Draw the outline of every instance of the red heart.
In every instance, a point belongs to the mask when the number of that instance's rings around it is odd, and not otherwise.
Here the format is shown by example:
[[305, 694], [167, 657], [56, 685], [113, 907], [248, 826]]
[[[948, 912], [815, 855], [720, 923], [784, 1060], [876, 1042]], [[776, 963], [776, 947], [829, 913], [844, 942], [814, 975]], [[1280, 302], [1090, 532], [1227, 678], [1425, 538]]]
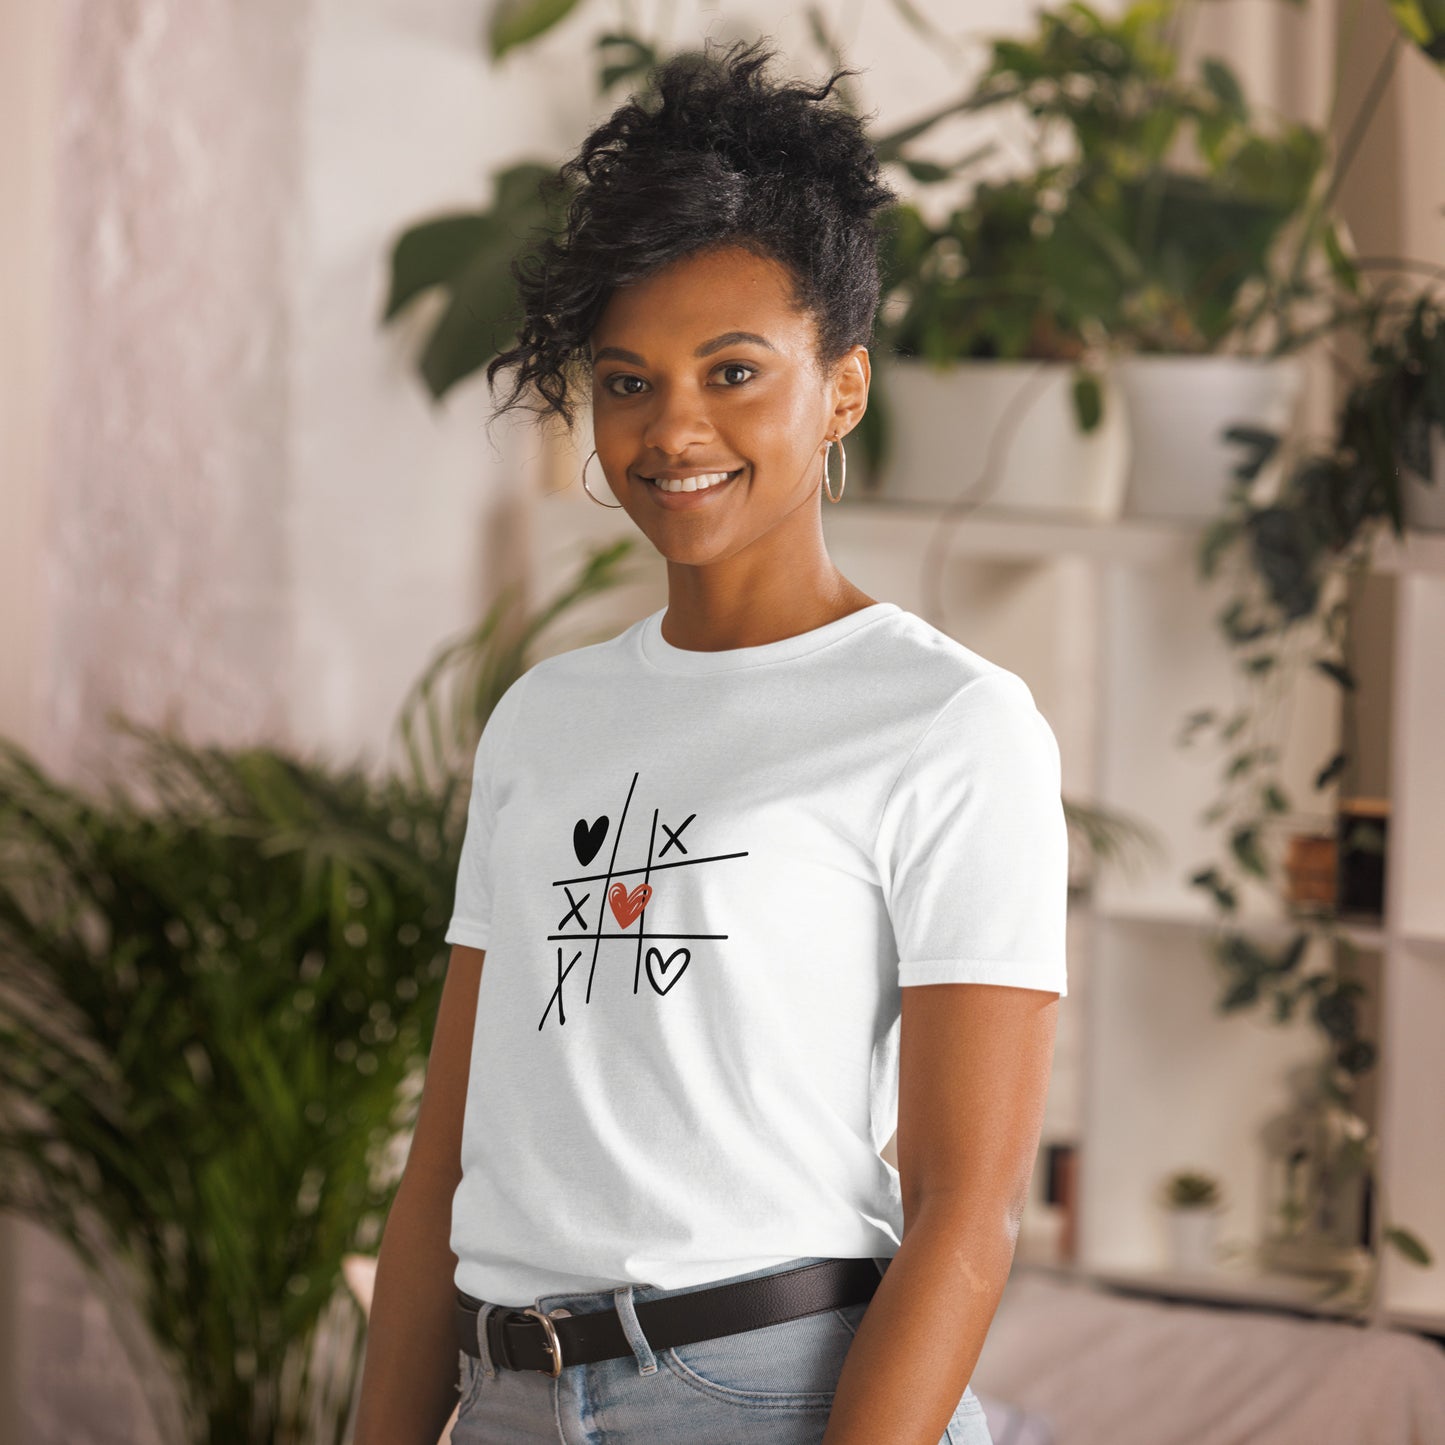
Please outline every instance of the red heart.
[[652, 887], [647, 883], [640, 884], [629, 894], [624, 884], [617, 882], [610, 887], [608, 894], [609, 903], [620, 927], [625, 930], [640, 914], [652, 896]]

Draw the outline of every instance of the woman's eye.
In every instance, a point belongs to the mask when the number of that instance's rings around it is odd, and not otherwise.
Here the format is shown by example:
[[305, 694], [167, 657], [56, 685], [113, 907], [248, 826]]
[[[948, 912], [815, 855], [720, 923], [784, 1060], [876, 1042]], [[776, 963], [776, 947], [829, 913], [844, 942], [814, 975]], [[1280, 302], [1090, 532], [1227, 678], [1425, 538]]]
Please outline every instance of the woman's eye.
[[[626, 373], [619, 373], [607, 379], [604, 383], [604, 389], [616, 396], [630, 397], [642, 394], [638, 389], [623, 389], [618, 383], [638, 382], [645, 386], [642, 378]], [[757, 372], [758, 368], [742, 363], [725, 363], [716, 369], [723, 374], [740, 371], [746, 373], [749, 377]], [[724, 389], [735, 389], [742, 382], [729, 382]]]

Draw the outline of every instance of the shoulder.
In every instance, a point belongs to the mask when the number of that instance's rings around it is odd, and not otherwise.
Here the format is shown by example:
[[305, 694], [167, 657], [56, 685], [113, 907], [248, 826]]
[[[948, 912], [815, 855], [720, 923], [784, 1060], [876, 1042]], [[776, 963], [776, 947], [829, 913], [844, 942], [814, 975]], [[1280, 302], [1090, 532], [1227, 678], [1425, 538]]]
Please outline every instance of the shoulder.
[[1037, 711], [1033, 693], [1023, 677], [938, 629], [912, 612], [901, 610], [892, 617], [873, 654], [870, 683], [905, 702], [924, 726], [958, 717], [995, 716], [1006, 719]]

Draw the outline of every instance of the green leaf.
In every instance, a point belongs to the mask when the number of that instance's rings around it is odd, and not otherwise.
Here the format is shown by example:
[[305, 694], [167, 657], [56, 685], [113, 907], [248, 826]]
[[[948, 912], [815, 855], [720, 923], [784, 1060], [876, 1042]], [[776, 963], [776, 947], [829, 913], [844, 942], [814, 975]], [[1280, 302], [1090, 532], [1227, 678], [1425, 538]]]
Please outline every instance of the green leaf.
[[1240, 529], [1237, 521], [1228, 517], [1221, 517], [1213, 520], [1206, 529], [1199, 543], [1197, 553], [1197, 565], [1201, 578], [1208, 579], [1217, 575], [1219, 560], [1232, 542], [1238, 537]]
[[1310, 935], [1302, 931], [1297, 933], [1270, 969], [1272, 973], [1283, 975], [1290, 973], [1296, 968], [1303, 957], [1308, 944]]
[[495, 0], [488, 25], [487, 40], [492, 60], [497, 60], [509, 51], [523, 45], [544, 34], [569, 15], [579, 0]]
[[1423, 1267], [1430, 1267], [1433, 1263], [1433, 1258], [1429, 1250], [1417, 1236], [1401, 1226], [1391, 1225], [1382, 1230], [1383, 1241], [1395, 1247], [1408, 1261]]
[[1397, 24], [1407, 37], [1438, 65], [1445, 66], [1445, 4], [1440, 0], [1388, 0], [1390, 10]]
[[1231, 717], [1220, 732], [1222, 740], [1229, 741], [1236, 737], [1247, 725], [1249, 721], [1249, 713], [1245, 710], [1241, 710]]
[[1261, 797], [1263, 805], [1268, 812], [1279, 814], [1287, 812], [1289, 808], [1289, 802], [1287, 797], [1277, 785], [1271, 782], [1262, 789]]
[[1315, 658], [1314, 663], [1315, 667], [1336, 682], [1344, 690], [1354, 692], [1357, 688], [1356, 678], [1343, 663], [1330, 658]]
[[1231, 986], [1222, 999], [1219, 1006], [1222, 1012], [1236, 1011], [1257, 1002], [1259, 996], [1259, 985], [1256, 979], [1247, 978], [1238, 980]]
[[394, 245], [391, 256], [391, 282], [383, 320], [391, 320], [413, 297], [430, 288], [448, 283], [497, 230], [493, 217], [478, 213], [464, 213], [419, 223], [405, 231]]
[[952, 179], [954, 174], [952, 168], [935, 162], [924, 160], [914, 160], [900, 157], [899, 162], [914, 180], [924, 184], [933, 184]]
[[425, 346], [418, 366], [434, 398], [440, 399], [453, 386], [481, 368], [514, 337], [520, 320], [520, 306], [508, 270], [509, 252], [489, 251], [478, 256], [454, 289], [451, 300]]
[[599, 74], [598, 90], [604, 95], [619, 83], [647, 76], [659, 63], [659, 56], [655, 47], [639, 37], [627, 32], [610, 32], [599, 36], [594, 45], [602, 62]]
[[1345, 251], [1334, 219], [1327, 219], [1322, 226], [1321, 241], [1333, 275], [1339, 284], [1352, 294], [1360, 294], [1360, 278], [1358, 269], [1353, 259]]
[[1321, 790], [1328, 786], [1345, 768], [1347, 761], [1347, 755], [1341, 751], [1336, 753], [1316, 775], [1314, 781], [1315, 790]]
[[1264, 857], [1259, 848], [1258, 831], [1253, 825], [1246, 825], [1235, 830], [1231, 835], [1230, 843], [1231, 851], [1236, 859], [1246, 871], [1262, 878], [1267, 876], [1267, 867]]
[[1201, 63], [1201, 74], [1206, 86], [1229, 114], [1242, 121], [1247, 118], [1248, 108], [1242, 88], [1233, 70], [1222, 60], [1216, 57], [1205, 57]]
[[1253, 481], [1267, 462], [1276, 454], [1282, 440], [1278, 433], [1249, 426], [1233, 425], [1226, 428], [1222, 433], [1224, 440], [1238, 445], [1244, 449], [1245, 456], [1233, 470], [1233, 475], [1243, 481]]
[[1072, 396], [1076, 419], [1081, 431], [1085, 433], [1093, 432], [1099, 426], [1103, 412], [1103, 396], [1100, 376], [1095, 372], [1082, 367], [1075, 370], [1072, 387]]

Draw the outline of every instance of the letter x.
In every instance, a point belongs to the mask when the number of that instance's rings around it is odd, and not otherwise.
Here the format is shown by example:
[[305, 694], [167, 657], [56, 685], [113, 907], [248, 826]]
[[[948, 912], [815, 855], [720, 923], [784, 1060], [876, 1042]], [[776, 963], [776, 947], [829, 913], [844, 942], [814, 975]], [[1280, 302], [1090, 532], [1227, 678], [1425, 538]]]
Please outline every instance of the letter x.
[[569, 887], [563, 884], [571, 907], [558, 926], [560, 930], [565, 928], [569, 921], [575, 916], [581, 928], [585, 931], [587, 926], [580, 912], [582, 906], [590, 897], [590, 893], [583, 896], [580, 901], [573, 898]]
[[538, 1026], [539, 1032], [545, 1024], [546, 1018], [551, 1009], [553, 998], [558, 1004], [559, 1024], [565, 1025], [565, 1012], [563, 1004], [562, 989], [565, 979], [582, 955], [579, 949], [564, 971], [562, 964], [563, 950], [559, 947], [557, 954], [557, 983]]
[[681, 842], [680, 835], [695, 817], [695, 813], [689, 815], [675, 831], [663, 822], [661, 825], [668, 836], [668, 840], [657, 857], [665, 857], [667, 852], [675, 845], [682, 853], [687, 854], [686, 846]]

